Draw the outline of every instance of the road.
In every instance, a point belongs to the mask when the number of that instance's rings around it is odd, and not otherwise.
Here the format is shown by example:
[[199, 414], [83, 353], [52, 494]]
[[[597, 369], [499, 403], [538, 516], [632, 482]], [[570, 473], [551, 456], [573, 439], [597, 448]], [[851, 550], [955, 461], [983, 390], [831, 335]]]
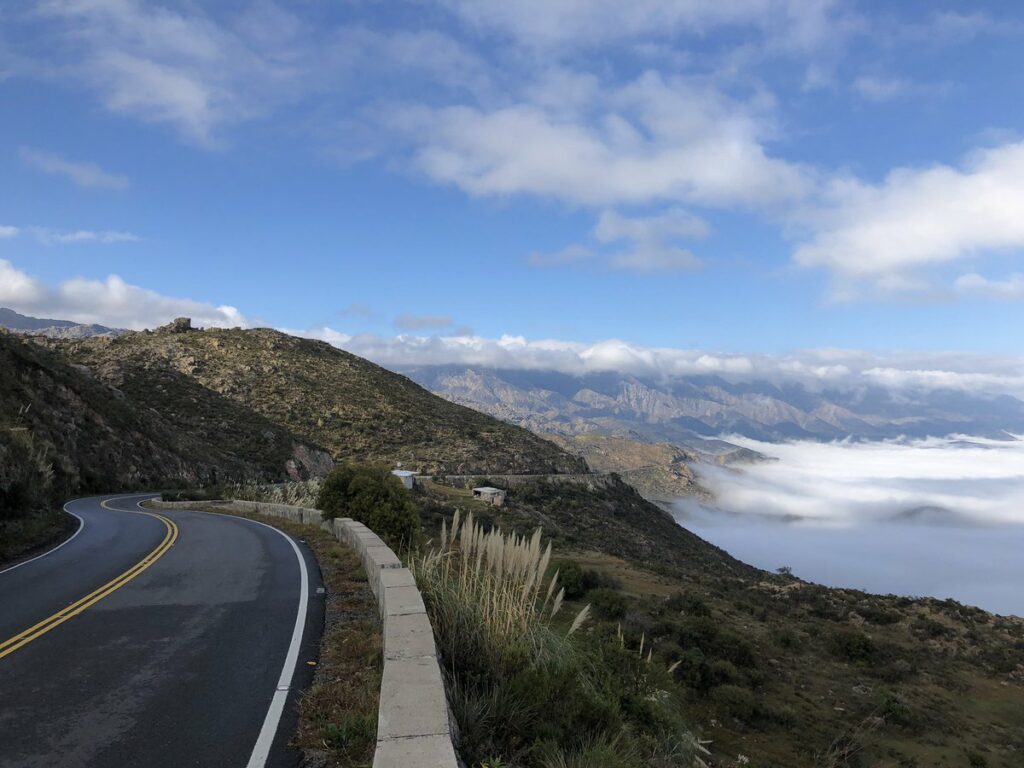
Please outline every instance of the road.
[[0, 572], [0, 767], [5, 768], [145, 768], [298, 766], [299, 753], [288, 744], [295, 727], [295, 697], [310, 681], [323, 621], [323, 602], [318, 566], [306, 547], [275, 529], [243, 518], [176, 510], [142, 511], [139, 495], [80, 499], [65, 508], [82, 521], [76, 534], [63, 545], [34, 560]]

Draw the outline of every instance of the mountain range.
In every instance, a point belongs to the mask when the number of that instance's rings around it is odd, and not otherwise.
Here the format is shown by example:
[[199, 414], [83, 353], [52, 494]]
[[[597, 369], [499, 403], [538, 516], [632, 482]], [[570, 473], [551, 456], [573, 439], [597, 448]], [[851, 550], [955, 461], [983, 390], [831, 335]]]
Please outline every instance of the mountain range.
[[960, 433], [997, 438], [1024, 431], [1024, 402], [1008, 395], [988, 396], [947, 389], [915, 390], [870, 386], [813, 390], [799, 383], [778, 384], [763, 380], [732, 382], [717, 376], [688, 376], [659, 380], [618, 373], [596, 373], [576, 376], [552, 371], [508, 370], [450, 365], [407, 367], [399, 370], [436, 394], [538, 432], [572, 436], [596, 433], [648, 442], [666, 442], [716, 457], [736, 448], [714, 438], [733, 434], [768, 442], [798, 439], [827, 440], [846, 439], [869, 440], [946, 435]]
[[51, 338], [82, 338], [94, 336], [116, 336], [126, 332], [122, 329], [117, 329], [95, 324], [84, 324], [66, 320], [36, 318], [20, 314], [8, 308], [0, 307], [0, 328], [5, 328], [17, 333], [44, 336]]

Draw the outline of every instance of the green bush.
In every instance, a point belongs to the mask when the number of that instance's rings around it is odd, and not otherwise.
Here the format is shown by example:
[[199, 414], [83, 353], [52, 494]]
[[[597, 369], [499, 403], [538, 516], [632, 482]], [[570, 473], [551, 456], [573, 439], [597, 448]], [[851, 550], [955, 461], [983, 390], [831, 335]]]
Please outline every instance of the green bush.
[[627, 608], [626, 598], [620, 592], [607, 588], [602, 588], [593, 591], [589, 596], [592, 608], [599, 617], [606, 620], [619, 620], [625, 615]]
[[388, 545], [397, 551], [408, 549], [416, 543], [420, 530], [419, 516], [410, 495], [398, 478], [392, 475], [385, 464], [342, 464], [333, 470], [324, 481], [317, 499], [317, 506], [323, 513], [325, 519], [347, 517], [365, 524], [381, 537]]
[[757, 713], [757, 705], [753, 692], [735, 685], [722, 685], [714, 690], [711, 697], [720, 711], [724, 714], [745, 722], [753, 721]]
[[555, 564], [559, 574], [558, 582], [565, 591], [565, 597], [568, 599], [577, 599], [581, 597], [585, 594], [586, 590], [584, 579], [584, 571], [578, 562], [570, 560], [564, 560]]
[[709, 607], [702, 597], [690, 592], [677, 592], [666, 600], [665, 604], [667, 609], [673, 612], [688, 616], [707, 617], [712, 614]]
[[849, 628], [842, 628], [832, 633], [828, 640], [828, 648], [833, 655], [852, 662], [868, 662], [873, 660], [878, 652], [875, 644], [870, 637], [861, 631]]

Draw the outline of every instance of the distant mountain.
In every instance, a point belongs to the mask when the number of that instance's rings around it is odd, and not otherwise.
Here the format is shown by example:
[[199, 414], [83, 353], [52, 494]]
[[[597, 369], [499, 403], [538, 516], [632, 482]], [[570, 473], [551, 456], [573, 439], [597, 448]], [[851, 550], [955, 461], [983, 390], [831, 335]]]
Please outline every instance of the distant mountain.
[[82, 338], [94, 336], [116, 336], [126, 332], [122, 329], [115, 329], [95, 324], [80, 324], [73, 321], [53, 319], [43, 319], [22, 315], [8, 308], [0, 307], [0, 328], [5, 328], [16, 333], [46, 336], [52, 338]]
[[717, 376], [689, 376], [659, 381], [618, 373], [602, 373], [577, 376], [548, 371], [503, 370], [450, 365], [403, 368], [402, 372], [436, 394], [539, 432], [571, 436], [595, 433], [650, 442], [666, 442], [714, 455], [735, 451], [736, 446], [706, 440], [722, 434], [737, 434], [764, 441], [795, 439], [878, 439], [963, 433], [1001, 438], [1009, 432], [1024, 433], [1024, 402], [1007, 395], [987, 397], [950, 390], [893, 391], [880, 387], [812, 391], [797, 383], [779, 385], [766, 381], [732, 383]]

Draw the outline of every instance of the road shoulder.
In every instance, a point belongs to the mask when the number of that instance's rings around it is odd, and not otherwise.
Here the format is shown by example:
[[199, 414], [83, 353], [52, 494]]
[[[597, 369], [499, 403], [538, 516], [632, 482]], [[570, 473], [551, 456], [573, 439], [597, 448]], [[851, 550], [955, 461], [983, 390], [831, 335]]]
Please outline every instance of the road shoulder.
[[[367, 765], [372, 761], [376, 742], [377, 715], [382, 665], [382, 638], [377, 604], [356, 553], [329, 533], [317, 527], [237, 510], [230, 503], [198, 502], [188, 507], [197, 511], [238, 516], [273, 526], [305, 543], [316, 558], [326, 591], [324, 629], [311, 682], [297, 699], [297, 719], [290, 742], [304, 752], [303, 765], [321, 768], [353, 768]], [[303, 654], [300, 666], [309, 666], [310, 654]]]

